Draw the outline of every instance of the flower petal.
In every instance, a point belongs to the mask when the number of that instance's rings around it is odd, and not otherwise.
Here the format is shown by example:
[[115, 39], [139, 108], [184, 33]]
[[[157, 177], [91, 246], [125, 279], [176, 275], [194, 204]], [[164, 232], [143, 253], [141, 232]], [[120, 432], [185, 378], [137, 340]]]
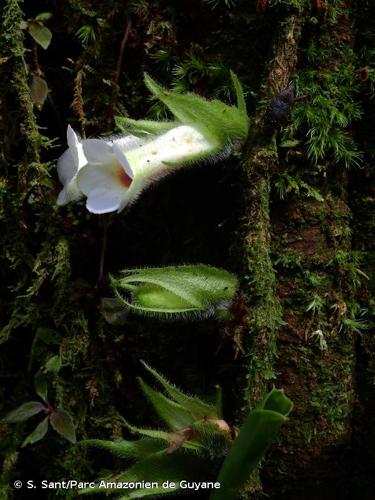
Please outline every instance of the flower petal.
[[71, 149], [67, 149], [59, 158], [57, 161], [57, 167], [58, 177], [61, 183], [65, 186], [74, 176], [77, 172], [77, 168], [74, 161], [71, 151]]
[[114, 143], [113, 146], [113, 151], [119, 161], [123, 167], [127, 175], [132, 179], [134, 178], [134, 173], [126, 157], [118, 143]]
[[87, 162], [83, 149], [82, 145], [78, 138], [77, 134], [74, 131], [70, 125], [68, 125], [67, 132], [67, 140], [70, 151], [75, 165], [77, 169], [79, 169], [84, 166]]
[[96, 165], [88, 164], [80, 170], [77, 176], [78, 185], [81, 191], [87, 196], [94, 190], [98, 188], [101, 188], [105, 190], [121, 189], [121, 183], [116, 174], [118, 166], [115, 161], [110, 163], [101, 165]]
[[122, 203], [121, 197], [122, 193], [117, 190], [108, 190], [101, 188], [97, 188], [89, 193], [86, 204], [87, 209], [91, 212], [97, 214], [101, 214], [111, 212], [119, 209]]
[[[88, 164], [79, 171], [77, 175], [78, 188], [88, 197], [86, 206], [90, 212], [99, 214], [118, 210], [121, 206], [125, 206], [128, 200], [128, 188], [131, 184], [131, 180], [124, 171], [122, 165], [117, 162], [115, 157], [112, 155], [112, 161], [108, 163], [100, 165], [96, 165]], [[124, 175], [129, 180], [129, 184], [124, 182]]]
[[83, 150], [86, 157], [88, 163], [95, 164], [102, 164], [110, 161], [113, 155], [112, 148], [111, 144], [99, 139], [88, 139], [83, 141]]
[[60, 192], [56, 201], [57, 205], [61, 206], [65, 205], [70, 202], [80, 200], [78, 199], [82, 198], [82, 193], [78, 187], [77, 179], [75, 175], [72, 180], [64, 186], [64, 187]]

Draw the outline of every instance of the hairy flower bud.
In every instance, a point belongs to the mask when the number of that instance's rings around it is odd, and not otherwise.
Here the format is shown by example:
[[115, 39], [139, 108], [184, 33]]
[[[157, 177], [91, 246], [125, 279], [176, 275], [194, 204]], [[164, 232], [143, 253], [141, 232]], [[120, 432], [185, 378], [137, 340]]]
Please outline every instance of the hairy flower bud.
[[129, 309], [140, 314], [167, 317], [193, 316], [202, 317], [217, 315], [228, 309], [232, 302], [238, 286], [237, 278], [228, 271], [201, 264], [159, 268], [148, 268], [123, 271], [120, 279], [112, 278], [111, 284], [119, 300]]

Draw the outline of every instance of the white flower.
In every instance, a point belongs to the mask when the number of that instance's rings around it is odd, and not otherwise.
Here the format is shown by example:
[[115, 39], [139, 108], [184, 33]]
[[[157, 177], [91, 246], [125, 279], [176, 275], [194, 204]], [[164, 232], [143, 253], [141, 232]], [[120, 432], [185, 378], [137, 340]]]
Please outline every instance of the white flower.
[[[80, 169], [85, 166], [88, 162], [83, 149], [87, 148], [91, 151], [95, 151], [99, 142], [101, 148], [110, 148], [114, 145], [112, 141], [108, 141], [93, 139], [85, 139], [81, 141], [70, 125], [68, 125], [67, 132], [67, 140], [69, 148], [61, 155], [57, 162], [57, 168], [59, 180], [64, 186], [58, 196], [57, 201], [57, 205], [64, 205], [70, 202], [79, 200], [84, 195], [77, 184], [77, 175]], [[118, 145], [119, 143], [124, 150], [130, 149], [143, 142], [143, 141], [134, 136], [131, 135], [115, 140]]]
[[195, 128], [189, 125], [180, 125], [163, 134], [147, 141], [130, 136], [110, 142], [96, 139], [84, 141], [83, 146], [84, 154], [87, 159], [87, 164], [80, 169], [77, 175], [78, 188], [87, 196], [87, 209], [93, 213], [100, 214], [115, 211], [121, 212], [128, 204], [133, 202], [148, 185], [164, 176], [185, 163], [204, 156], [211, 151], [215, 151], [215, 146], [201, 133]]
[[58, 204], [64, 204], [77, 199], [81, 196], [81, 192], [87, 196], [86, 206], [90, 212], [100, 214], [115, 211], [119, 212], [135, 200], [148, 185], [176, 169], [195, 161], [222, 158], [244, 143], [248, 134], [249, 124], [242, 87], [236, 75], [231, 73], [237, 99], [237, 106], [229, 106], [218, 100], [208, 100], [193, 94], [182, 94], [164, 89], [145, 74], [145, 82], [152, 94], [166, 105], [174, 116], [174, 122], [162, 122], [146, 120], [138, 121], [118, 116], [116, 122], [119, 127], [136, 134], [143, 136], [148, 134], [148, 140], [129, 135], [111, 140], [87, 139], [80, 142], [72, 129], [68, 126], [68, 139], [69, 149], [58, 161], [59, 178], [65, 186], [58, 198]]
[[83, 146], [70, 124], [67, 129], [67, 140], [69, 148], [61, 155], [57, 162], [57, 168], [59, 180], [64, 186], [62, 190], [59, 194], [57, 200], [57, 205], [64, 205], [72, 201], [78, 200], [81, 196], [81, 193], [77, 185], [77, 173], [87, 162], [86, 158], [83, 151]]

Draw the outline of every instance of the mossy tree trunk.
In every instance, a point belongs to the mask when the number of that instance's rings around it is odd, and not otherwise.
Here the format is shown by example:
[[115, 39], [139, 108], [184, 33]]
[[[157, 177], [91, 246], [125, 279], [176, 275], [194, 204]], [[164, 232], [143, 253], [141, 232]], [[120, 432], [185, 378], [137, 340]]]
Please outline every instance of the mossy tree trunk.
[[[359, 297], [367, 279], [360, 267], [361, 263], [352, 242], [352, 213], [348, 196], [348, 173], [334, 165], [329, 155], [320, 157], [318, 173], [296, 154], [285, 155], [281, 146], [278, 150], [280, 155], [270, 153], [270, 145], [259, 145], [255, 142], [250, 147], [245, 165], [253, 174], [249, 176], [250, 203], [246, 216], [245, 258], [249, 268], [247, 279], [250, 283], [249, 304], [251, 311], [249, 316], [250, 338], [245, 360], [250, 369], [246, 381], [245, 399], [252, 406], [271, 381], [284, 388], [295, 403], [294, 416], [283, 430], [281, 437], [261, 475], [264, 490], [274, 498], [350, 498], [358, 486], [351, 472], [356, 461], [353, 454], [353, 420], [356, 410], [356, 381], [358, 370], [358, 333], [366, 338], [369, 324], [363, 321]], [[311, 72], [325, 99], [330, 92], [333, 100], [335, 89], [319, 81], [320, 74], [328, 81], [343, 63], [353, 71], [352, 80], [359, 77], [353, 72], [358, 60], [354, 51], [353, 6], [346, 3], [333, 3], [341, 12], [333, 19], [329, 19], [329, 5], [321, 6], [320, 26], [313, 29], [309, 26], [311, 11], [301, 14], [298, 25], [302, 32], [301, 45], [293, 50], [294, 36], [288, 32], [288, 22], [284, 23], [277, 38], [274, 53], [284, 52], [284, 42], [293, 53], [285, 59], [291, 63], [296, 52], [301, 56], [296, 68], [305, 74]], [[302, 183], [288, 186], [284, 200], [269, 197], [272, 187], [279, 187], [280, 171], [310, 183], [318, 191], [301, 197]], [[290, 67], [282, 60], [276, 67], [285, 76], [284, 87], [288, 80]], [[252, 498], [261, 487], [258, 480], [255, 485], [250, 483], [248, 497]], [[350, 100], [358, 100], [354, 83], [352, 93], [347, 96]], [[307, 57], [312, 46], [316, 52], [312, 58]], [[273, 56], [273, 61], [278, 63], [281, 59]], [[366, 322], [372, 321], [367, 312]], [[344, 77], [339, 84], [345, 85]], [[303, 172], [296, 175], [297, 168]]]
[[[58, 373], [48, 372], [49, 401], [68, 410], [74, 417], [79, 437], [115, 438], [123, 435], [119, 414], [136, 423], [150, 425], [150, 416], [139, 396], [134, 377], [141, 372], [139, 359], [144, 359], [190, 392], [213, 393], [215, 382], [223, 385], [228, 419], [239, 418], [274, 384], [283, 388], [296, 406], [259, 477], [250, 483], [245, 496], [254, 499], [265, 493], [272, 498], [342, 498], [370, 490], [369, 452], [364, 453], [364, 426], [372, 424], [374, 347], [370, 331], [372, 298], [366, 275], [371, 275], [374, 198], [370, 185], [373, 162], [372, 132], [374, 72], [370, 57], [373, 6], [365, 0], [357, 5], [339, 1], [240, 1], [230, 10], [224, 2], [181, 2], [147, 0], [126, 4], [117, 0], [95, 5], [84, 1], [48, 2], [43, 9], [54, 15], [47, 23], [53, 34], [51, 46], [45, 51], [36, 45], [21, 22], [39, 15], [40, 9], [31, 1], [4, 0], [1, 10], [1, 163], [0, 192], [2, 310], [0, 408], [1, 415], [26, 401], [35, 400], [34, 379], [54, 355], [61, 357], [62, 367]], [[108, 132], [115, 114], [163, 116], [164, 108], [150, 105], [141, 79], [144, 69], [166, 84], [205, 95], [228, 98], [230, 67], [239, 75], [247, 91], [252, 127], [242, 158], [181, 173], [159, 185], [127, 213], [109, 219], [106, 273], [129, 267], [201, 262], [223, 267], [238, 273], [243, 284], [232, 321], [225, 325], [211, 321], [189, 324], [168, 324], [131, 317], [123, 328], [106, 325], [99, 310], [101, 296], [111, 293], [105, 286], [97, 287], [104, 221], [88, 214], [82, 204], [58, 209], [54, 203], [59, 188], [54, 163], [65, 147], [65, 128], [68, 122], [88, 137]], [[13, 498], [12, 481], [17, 478], [88, 479], [107, 463], [48, 432], [47, 439], [22, 450], [19, 445], [34, 426], [0, 424], [3, 498]], [[266, 135], [260, 123], [271, 93], [269, 81], [283, 89], [292, 78], [297, 81], [299, 94], [307, 93], [306, 100], [296, 103], [293, 123], [284, 134]], [[44, 77], [51, 91], [41, 111], [34, 104], [29, 90], [34, 76]], [[344, 168], [355, 157], [355, 144], [365, 152], [361, 171]], [[355, 110], [360, 104], [367, 112], [355, 122]], [[327, 139], [325, 144], [312, 141], [319, 134]]]

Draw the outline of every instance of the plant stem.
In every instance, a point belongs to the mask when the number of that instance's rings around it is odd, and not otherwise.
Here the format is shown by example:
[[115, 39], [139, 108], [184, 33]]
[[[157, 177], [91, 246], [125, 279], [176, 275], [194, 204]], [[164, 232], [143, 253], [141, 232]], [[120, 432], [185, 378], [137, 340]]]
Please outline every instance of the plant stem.
[[131, 19], [128, 19], [126, 23], [124, 34], [122, 39], [118, 56], [117, 60], [115, 77], [112, 82], [112, 93], [109, 108], [107, 120], [107, 129], [108, 133], [112, 128], [113, 116], [118, 94], [118, 84], [120, 77], [123, 58], [131, 27]]
[[104, 268], [106, 255], [108, 238], [109, 216], [108, 214], [104, 214], [99, 221], [102, 222], [102, 244], [100, 260], [98, 280], [97, 281], [96, 288], [100, 287], [103, 282], [104, 278]]

